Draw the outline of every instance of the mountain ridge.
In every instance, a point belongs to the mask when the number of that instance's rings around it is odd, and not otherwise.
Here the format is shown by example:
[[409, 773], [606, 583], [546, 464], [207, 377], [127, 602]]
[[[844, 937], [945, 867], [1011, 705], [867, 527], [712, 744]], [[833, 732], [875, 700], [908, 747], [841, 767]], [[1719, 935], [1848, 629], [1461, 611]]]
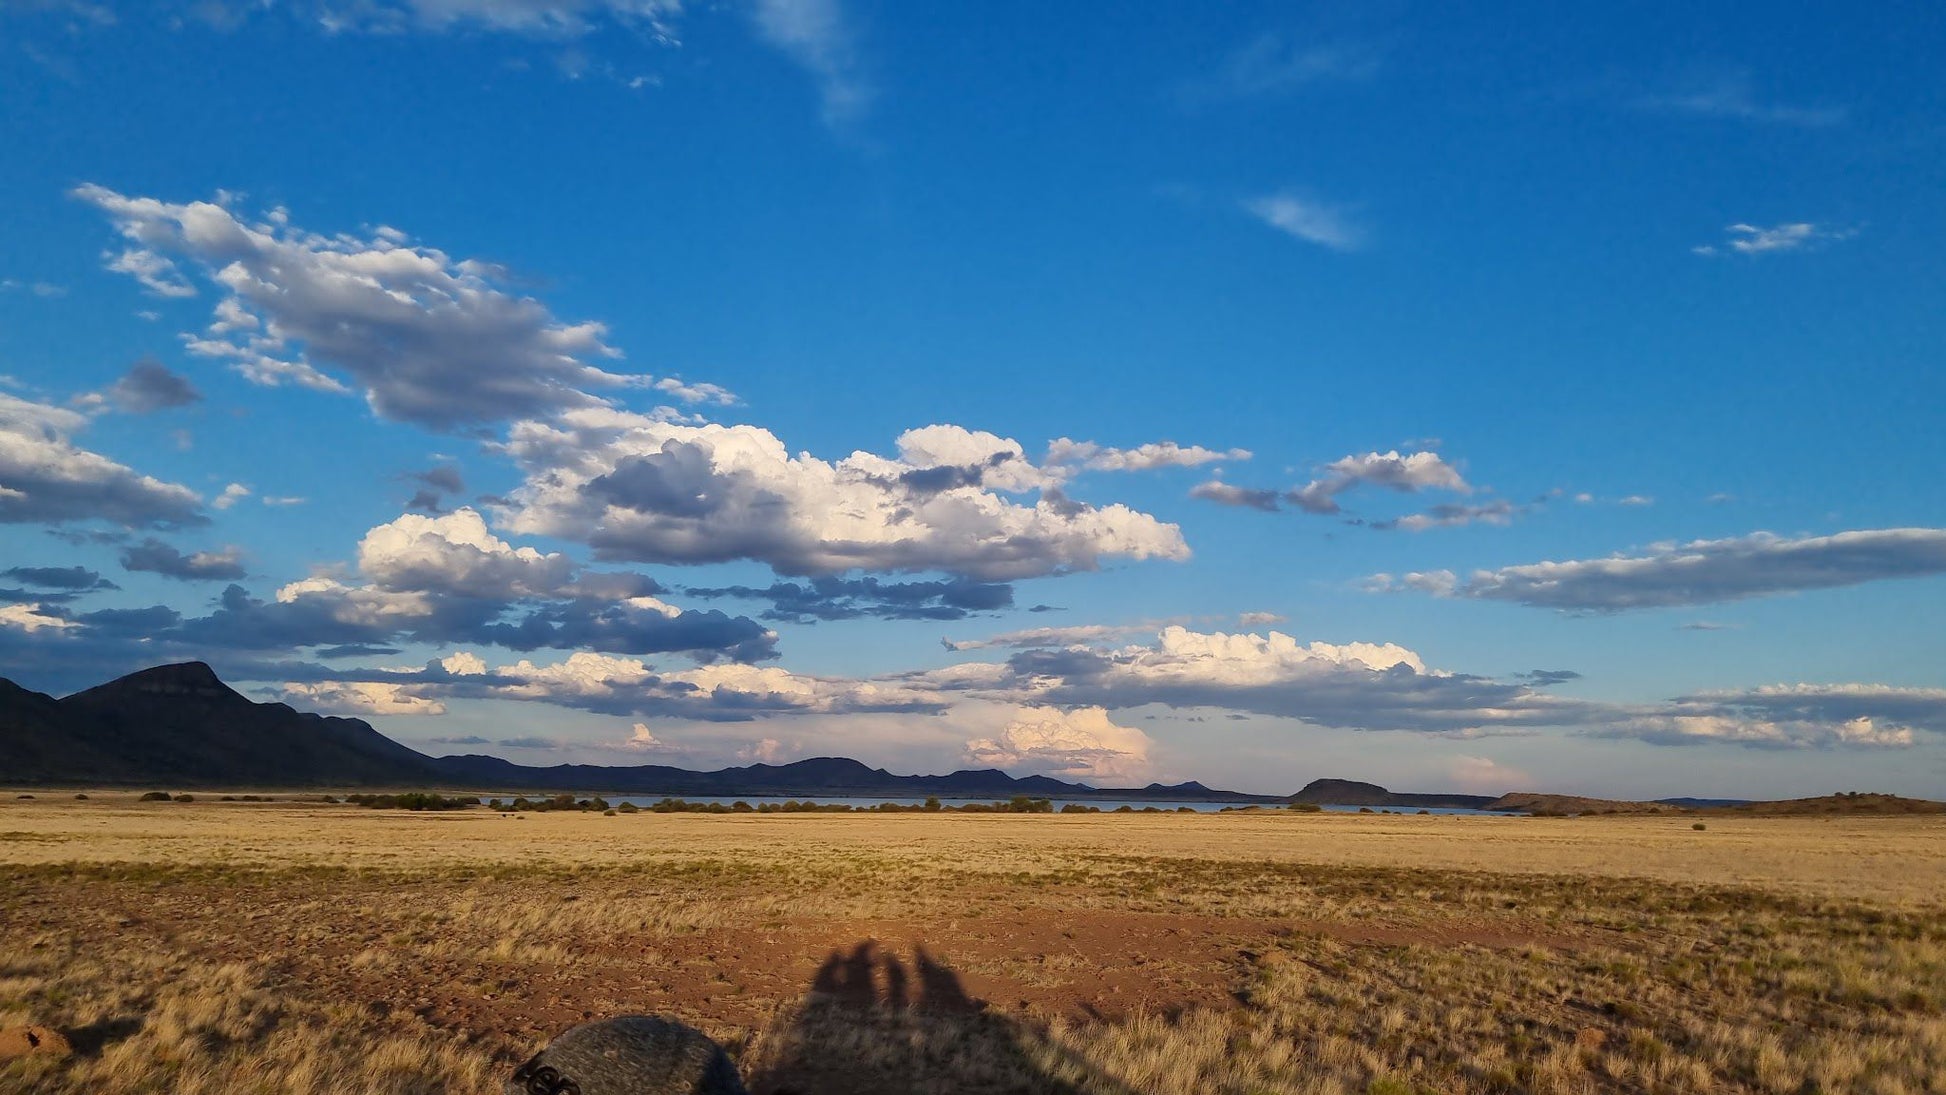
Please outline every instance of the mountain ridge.
[[183, 662], [144, 669], [58, 699], [0, 677], [0, 780], [10, 784], [169, 785], [205, 788], [369, 786], [710, 796], [843, 796], [1050, 797], [1277, 805], [1296, 802], [1338, 805], [1480, 806], [1487, 796], [1398, 794], [1374, 784], [1317, 779], [1295, 795], [1263, 795], [1210, 788], [1198, 781], [1130, 787], [1097, 787], [1042, 775], [1012, 776], [998, 769], [966, 769], [940, 775], [898, 775], [847, 757], [816, 757], [780, 765], [762, 763], [704, 771], [654, 764], [529, 766], [482, 754], [430, 757], [389, 738], [362, 720], [300, 712], [283, 703], [253, 701], [231, 688], [204, 662]]

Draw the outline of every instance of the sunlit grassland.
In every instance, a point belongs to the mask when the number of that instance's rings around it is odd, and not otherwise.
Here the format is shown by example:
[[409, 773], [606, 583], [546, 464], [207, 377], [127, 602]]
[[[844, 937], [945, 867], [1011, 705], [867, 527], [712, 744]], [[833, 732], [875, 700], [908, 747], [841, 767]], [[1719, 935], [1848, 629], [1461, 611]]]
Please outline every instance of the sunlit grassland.
[[[1545, 819], [1272, 814], [1081, 816], [406, 814], [300, 804], [134, 804], [128, 793], [98, 792], [90, 799], [0, 803], [0, 1023], [39, 1022], [77, 1033], [78, 1055], [0, 1068], [0, 1089], [60, 1092], [485, 1091], [549, 1034], [589, 1012], [672, 1010], [725, 1042], [758, 1090], [1145, 1092], [1946, 1092], [1946, 825], [1935, 819], [1713, 819], [1699, 832], [1687, 818]], [[878, 987], [915, 944], [967, 989], [967, 1007], [932, 1007], [884, 995], [845, 1000], [815, 990], [802, 958], [867, 939], [892, 940], [870, 973]]]

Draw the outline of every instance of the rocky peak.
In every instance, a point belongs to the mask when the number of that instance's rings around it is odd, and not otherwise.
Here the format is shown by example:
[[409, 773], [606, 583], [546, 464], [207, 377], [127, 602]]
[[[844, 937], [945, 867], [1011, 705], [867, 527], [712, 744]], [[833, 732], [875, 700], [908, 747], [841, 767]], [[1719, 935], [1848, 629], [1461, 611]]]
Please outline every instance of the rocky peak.
[[130, 674], [85, 692], [83, 696], [127, 695], [187, 697], [215, 700], [240, 696], [222, 682], [209, 665], [198, 660], [159, 666]]

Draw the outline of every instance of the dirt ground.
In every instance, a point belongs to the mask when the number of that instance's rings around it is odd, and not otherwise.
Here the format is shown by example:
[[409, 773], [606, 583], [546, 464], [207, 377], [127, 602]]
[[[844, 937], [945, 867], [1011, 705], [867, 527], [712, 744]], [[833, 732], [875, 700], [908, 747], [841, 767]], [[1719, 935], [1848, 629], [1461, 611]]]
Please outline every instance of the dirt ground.
[[[949, 1058], [1005, 1026], [1005, 1059], [937, 1066], [943, 1075], [992, 1074], [971, 1086], [911, 1077], [910, 1090], [1009, 1090], [1032, 1057], [1032, 1091], [1174, 1090], [1161, 1080], [1131, 1085], [1128, 1063], [1061, 1087], [1048, 1040], [1066, 1030], [1127, 1035], [1149, 1023], [1245, 1024], [1266, 1013], [1262, 984], [1282, 966], [1345, 977], [1370, 956], [1493, 967], [1544, 960], [1586, 973], [1630, 954], [1696, 949], [1668, 919], [1741, 893], [1796, 911], [1835, 901], [1873, 916], [1930, 918], [1946, 900], [1946, 823], [1938, 819], [1712, 819], [1704, 832], [1673, 818], [1544, 819], [1290, 814], [1019, 816], [412, 814], [308, 803], [136, 803], [131, 792], [0, 800], [0, 1020], [67, 1024], [86, 1063], [32, 1075], [117, 1091], [107, 1063], [116, 1042], [157, 1027], [157, 1000], [198, 971], [231, 971], [277, 1001], [271, 1029], [326, 1020], [439, 1043], [491, 1076], [583, 1018], [640, 1011], [679, 1016], [726, 1042], [761, 1090], [899, 1090], [896, 1081], [835, 1069], [831, 1016], [851, 1015], [908, 1051], [950, 1027]], [[1590, 1025], [1559, 1001], [1541, 1005], [1570, 1040]], [[80, 985], [60, 972], [85, 960], [101, 969]], [[1351, 1070], [1350, 1090], [1380, 1074], [1368, 1063]], [[1333, 1090], [1292, 1082], [1259, 1090]]]

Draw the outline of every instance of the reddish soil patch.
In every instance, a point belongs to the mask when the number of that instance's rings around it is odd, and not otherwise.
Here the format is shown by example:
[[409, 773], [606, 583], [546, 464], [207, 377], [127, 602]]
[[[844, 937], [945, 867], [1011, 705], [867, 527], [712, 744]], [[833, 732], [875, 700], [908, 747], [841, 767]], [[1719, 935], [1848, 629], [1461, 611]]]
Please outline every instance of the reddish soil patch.
[[73, 1051], [69, 1041], [62, 1033], [43, 1026], [30, 1025], [0, 1029], [0, 1063], [31, 1055], [66, 1056]]
[[[1235, 991], [1255, 957], [1290, 935], [1321, 935], [1355, 945], [1512, 948], [1532, 944], [1575, 950], [1583, 943], [1542, 926], [1506, 921], [1419, 926], [1222, 917], [1061, 908], [1057, 895], [1037, 894], [1047, 905], [975, 918], [798, 920], [772, 926], [712, 928], [676, 937], [561, 938], [572, 959], [564, 962], [495, 962], [481, 956], [496, 940], [458, 937], [450, 954], [385, 939], [374, 923], [334, 919], [334, 911], [409, 902], [433, 910], [463, 890], [445, 882], [421, 887], [342, 881], [300, 884], [300, 891], [274, 886], [171, 883], [149, 888], [97, 882], [50, 883], [21, 894], [15, 908], [46, 926], [74, 922], [61, 912], [82, 907], [112, 927], [120, 946], [185, 952], [205, 960], [267, 962], [282, 991], [322, 1001], [349, 1002], [377, 1016], [409, 1016], [488, 1041], [526, 1044], [590, 1017], [631, 1012], [669, 1013], [706, 1026], [762, 1027], [779, 1007], [810, 1001], [902, 1011], [972, 1014], [984, 1010], [1113, 1019], [1137, 1010], [1161, 1013], [1236, 1006]], [[518, 882], [463, 887], [490, 900], [496, 885], [518, 893]], [[380, 951], [391, 961], [355, 962], [366, 951]]]

